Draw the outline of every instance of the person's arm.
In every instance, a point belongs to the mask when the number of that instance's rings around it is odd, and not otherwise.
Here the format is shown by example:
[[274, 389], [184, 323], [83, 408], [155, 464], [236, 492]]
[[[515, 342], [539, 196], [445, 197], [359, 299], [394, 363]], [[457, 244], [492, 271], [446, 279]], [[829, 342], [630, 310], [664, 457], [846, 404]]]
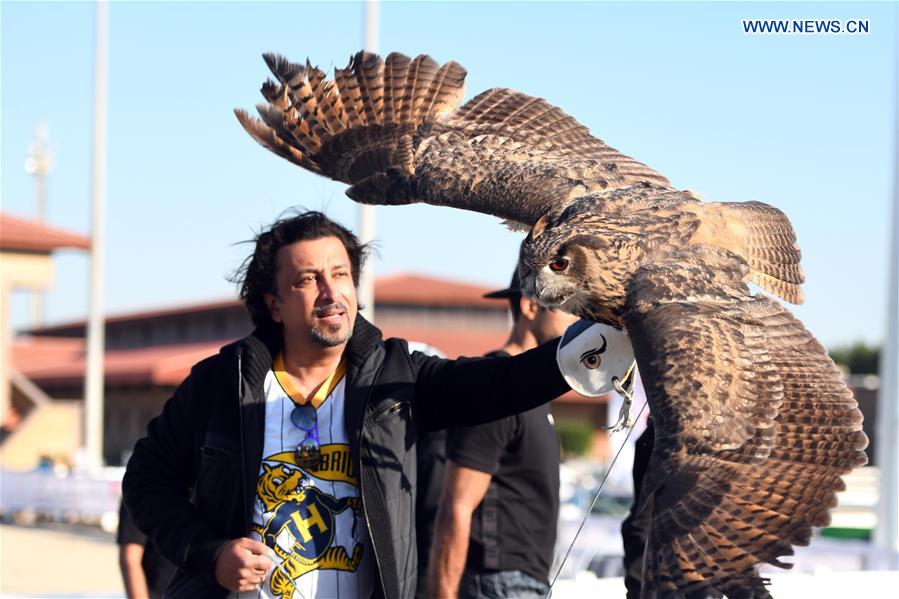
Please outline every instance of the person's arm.
[[455, 599], [466, 561], [468, 551], [472, 514], [485, 496], [492, 478], [490, 474], [459, 465], [452, 461], [447, 461], [443, 491], [437, 517], [429, 564], [428, 585], [428, 596], [437, 599]]
[[119, 546], [119, 564], [125, 589], [127, 599], [145, 599], [149, 597], [149, 591], [144, 571], [142, 565], [142, 560], [144, 553], [144, 546], [137, 543], [127, 543]]
[[[193, 385], [199, 385], [196, 368], [165, 405], [162, 413], [149, 423], [146, 436], [138, 441], [128, 463], [122, 485], [125, 502], [137, 527], [151, 538], [160, 552], [177, 566], [209, 580], [214, 579], [214, 563], [222, 549], [229, 541], [198, 513], [189, 500], [189, 488], [196, 483], [196, 460], [194, 447], [195, 411], [194, 398], [205, 396]], [[207, 389], [206, 398], [213, 391]]]
[[472, 426], [492, 421], [528, 410], [554, 399], [570, 389], [560, 373], [556, 360], [557, 338], [533, 349], [513, 357], [467, 358], [448, 360], [426, 356], [418, 352], [412, 354], [414, 366], [417, 370], [416, 385], [416, 405], [421, 423], [426, 430], [437, 430], [443, 428]]
[[508, 446], [520, 437], [520, 418], [512, 416], [478, 426], [449, 430], [446, 451], [447, 459], [443, 490], [436, 523], [429, 568], [429, 596], [449, 599], [456, 597], [468, 554], [472, 515], [486, 495], [492, 478], [499, 470], [502, 456]]
[[120, 504], [119, 515], [119, 522], [116, 537], [116, 542], [119, 547], [119, 565], [126, 593], [128, 599], [146, 599], [149, 595], [148, 584], [142, 563], [147, 538], [135, 525], [129, 511], [123, 499]]
[[147, 435], [137, 442], [126, 470], [122, 485], [125, 501], [137, 527], [151, 539], [162, 554], [176, 565], [203, 579], [214, 581], [226, 589], [237, 592], [250, 591], [258, 587], [273, 562], [267, 555], [272, 551], [263, 544], [245, 537], [232, 539], [225, 536], [200, 514], [189, 500], [189, 489], [198, 481], [195, 442], [197, 401], [209, 401], [217, 392], [208, 379], [213, 377], [203, 377], [199, 368], [216, 367], [216, 362], [197, 366], [165, 405], [161, 414], [149, 423]]

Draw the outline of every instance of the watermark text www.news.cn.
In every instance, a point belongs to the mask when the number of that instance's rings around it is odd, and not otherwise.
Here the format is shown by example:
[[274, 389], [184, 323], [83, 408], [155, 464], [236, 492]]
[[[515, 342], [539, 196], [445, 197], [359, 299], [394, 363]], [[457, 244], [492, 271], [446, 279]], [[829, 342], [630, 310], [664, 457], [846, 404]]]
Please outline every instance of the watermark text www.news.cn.
[[869, 35], [870, 23], [869, 19], [851, 19], [847, 20], [833, 19], [741, 19], [743, 34], [752, 35]]

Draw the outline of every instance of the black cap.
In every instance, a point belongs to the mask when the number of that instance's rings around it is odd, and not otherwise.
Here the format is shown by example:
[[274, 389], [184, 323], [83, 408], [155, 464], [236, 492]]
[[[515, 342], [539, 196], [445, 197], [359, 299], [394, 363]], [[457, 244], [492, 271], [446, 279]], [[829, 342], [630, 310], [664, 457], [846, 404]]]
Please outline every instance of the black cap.
[[497, 299], [517, 297], [522, 295], [522, 292], [518, 275], [518, 269], [515, 267], [509, 287], [504, 289], [494, 291], [483, 295], [484, 298]]

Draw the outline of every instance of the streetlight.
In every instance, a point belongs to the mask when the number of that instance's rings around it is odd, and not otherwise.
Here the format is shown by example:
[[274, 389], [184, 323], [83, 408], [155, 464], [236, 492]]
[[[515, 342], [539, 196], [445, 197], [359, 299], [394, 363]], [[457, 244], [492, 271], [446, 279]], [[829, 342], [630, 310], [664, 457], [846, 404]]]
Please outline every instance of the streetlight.
[[[46, 194], [46, 179], [53, 165], [53, 156], [48, 144], [49, 131], [46, 123], [40, 121], [37, 125], [34, 140], [29, 147], [24, 164], [25, 171], [33, 176], [35, 181], [35, 220], [42, 222], [45, 218]], [[31, 321], [33, 329], [41, 326], [43, 322], [44, 301], [43, 292], [35, 289], [31, 294]]]

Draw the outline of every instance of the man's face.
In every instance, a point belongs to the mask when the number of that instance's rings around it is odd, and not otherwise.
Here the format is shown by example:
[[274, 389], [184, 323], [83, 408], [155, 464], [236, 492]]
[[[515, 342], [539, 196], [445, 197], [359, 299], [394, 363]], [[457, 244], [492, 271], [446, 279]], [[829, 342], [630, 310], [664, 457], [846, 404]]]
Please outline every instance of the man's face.
[[265, 300], [274, 321], [282, 324], [285, 339], [309, 339], [325, 348], [343, 345], [351, 337], [358, 308], [356, 291], [353, 281], [350, 259], [342, 242], [336, 237], [330, 236], [317, 239], [301, 241], [282, 247], [277, 254], [276, 290], [274, 294], [265, 294]]
[[562, 335], [567, 328], [579, 319], [575, 316], [557, 309], [548, 309], [543, 307], [539, 307], [532, 325], [532, 331], [538, 343], [541, 344]]

